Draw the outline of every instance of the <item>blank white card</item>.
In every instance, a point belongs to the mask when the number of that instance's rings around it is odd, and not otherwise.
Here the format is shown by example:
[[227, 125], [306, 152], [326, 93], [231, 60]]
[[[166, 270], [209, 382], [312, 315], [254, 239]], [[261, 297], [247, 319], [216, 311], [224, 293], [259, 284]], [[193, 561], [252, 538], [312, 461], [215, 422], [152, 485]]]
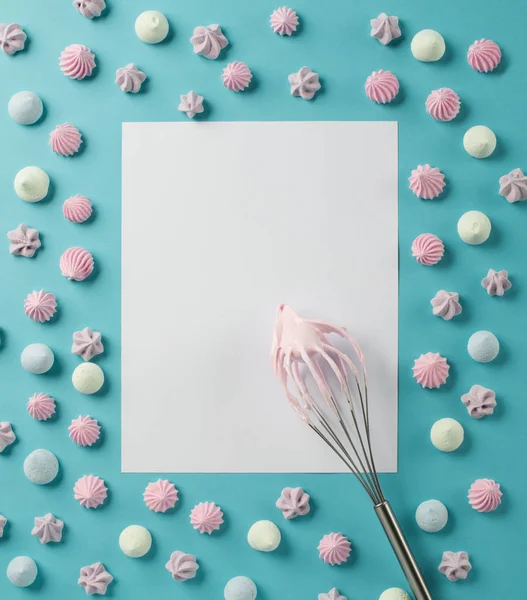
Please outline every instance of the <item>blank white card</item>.
[[271, 370], [269, 358], [276, 307], [282, 302], [291, 305], [300, 315], [324, 319], [347, 328], [363, 347], [368, 367], [372, 436], [378, 471], [397, 471], [397, 316], [398, 300], [397, 199], [397, 124], [393, 122], [190, 122], [186, 123], [127, 123], [123, 124], [122, 196], [122, 471], [127, 472], [342, 472], [347, 470], [317, 436], [293, 412]]

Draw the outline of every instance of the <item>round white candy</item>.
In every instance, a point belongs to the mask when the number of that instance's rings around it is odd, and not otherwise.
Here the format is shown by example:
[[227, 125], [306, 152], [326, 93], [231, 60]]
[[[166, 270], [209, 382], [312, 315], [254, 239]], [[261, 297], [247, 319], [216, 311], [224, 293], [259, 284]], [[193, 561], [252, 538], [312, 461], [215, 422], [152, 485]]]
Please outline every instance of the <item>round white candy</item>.
[[23, 465], [24, 473], [30, 482], [40, 485], [44, 485], [49, 483], [54, 480], [58, 473], [59, 465], [56, 456], [50, 451], [43, 449], [37, 449], [29, 454], [26, 458]]
[[28, 587], [35, 581], [38, 571], [37, 566], [34, 560], [27, 556], [17, 556], [8, 564], [7, 571], [7, 577], [11, 583], [18, 587]]
[[77, 366], [74, 371], [72, 377], [72, 383], [76, 390], [84, 394], [94, 394], [100, 390], [104, 383], [104, 373], [98, 365], [90, 362], [86, 362]]
[[224, 596], [225, 600], [255, 600], [257, 596], [257, 590], [256, 586], [252, 580], [243, 576], [231, 578], [225, 587], [224, 592]]
[[482, 331], [475, 332], [469, 339], [467, 347], [469, 354], [476, 362], [487, 363], [495, 359], [499, 353], [500, 347], [499, 341], [494, 334], [488, 331], [480, 330]]
[[476, 158], [487, 158], [494, 152], [497, 142], [495, 134], [489, 127], [479, 125], [481, 126], [475, 126], [467, 130], [464, 136], [463, 141], [464, 147], [468, 154]]
[[43, 374], [50, 370], [54, 363], [54, 355], [51, 349], [47, 345], [36, 343], [25, 347], [21, 355], [21, 363], [24, 369], [34, 374]]
[[33, 166], [29, 166], [22, 169], [16, 174], [14, 182], [14, 189], [19, 198], [28, 202], [37, 202], [45, 198], [49, 189], [50, 179], [46, 172], [38, 167]]
[[135, 31], [140, 40], [146, 43], [153, 44], [159, 43], [165, 39], [169, 30], [169, 25], [165, 16], [159, 11], [152, 10], [150, 11], [145, 11], [138, 16], [135, 23]]
[[489, 238], [491, 230], [491, 223], [488, 217], [483, 213], [479, 211], [469, 211], [462, 215], [458, 222], [457, 228], [460, 238], [465, 242], [471, 245], [478, 245], [483, 243]]
[[451, 418], [444, 418], [439, 420], [432, 426], [430, 434], [432, 444], [439, 450], [445, 452], [451, 452], [459, 448], [463, 441], [464, 437], [464, 430], [461, 424], [457, 421]]
[[417, 33], [412, 40], [411, 45], [411, 52], [416, 59], [423, 62], [433, 62], [441, 59], [445, 51], [445, 41], [441, 34], [434, 30], [426, 29]]
[[43, 111], [43, 105], [39, 96], [30, 91], [21, 91], [12, 96], [8, 104], [8, 113], [13, 120], [19, 124], [24, 125], [30, 125], [36, 123], [42, 115]]
[[431, 533], [437, 532], [443, 529], [447, 523], [448, 519], [448, 511], [444, 504], [437, 500], [432, 499], [421, 503], [417, 508], [415, 517], [418, 525], [422, 530]]
[[254, 523], [251, 527], [248, 533], [248, 543], [253, 549], [264, 552], [272, 552], [279, 546], [281, 539], [281, 534], [277, 525], [270, 521], [266, 520], [262, 520]]
[[379, 600], [411, 600], [407, 592], [400, 588], [389, 588], [380, 595]]
[[152, 544], [152, 537], [148, 529], [142, 526], [136, 525], [132, 525], [125, 528], [121, 533], [119, 537], [119, 545], [124, 554], [130, 557], [135, 558], [141, 557], [148, 553]]

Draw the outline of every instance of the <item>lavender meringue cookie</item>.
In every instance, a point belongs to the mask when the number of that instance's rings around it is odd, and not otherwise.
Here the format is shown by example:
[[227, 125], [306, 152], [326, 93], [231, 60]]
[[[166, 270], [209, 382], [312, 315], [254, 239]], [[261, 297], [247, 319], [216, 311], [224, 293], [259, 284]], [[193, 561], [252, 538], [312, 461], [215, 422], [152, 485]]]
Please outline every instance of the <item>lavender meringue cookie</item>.
[[87, 327], [82, 330], [73, 333], [73, 342], [71, 350], [72, 353], [81, 356], [85, 361], [89, 361], [95, 356], [104, 352], [104, 347], [101, 341], [102, 336], [100, 332], [95, 332]]
[[508, 278], [508, 271], [504, 270], [496, 271], [490, 268], [487, 275], [482, 281], [482, 286], [486, 289], [488, 294], [492, 296], [503, 296], [505, 292], [511, 288], [512, 284]]
[[7, 523], [7, 518], [4, 516], [0, 514], [0, 538], [2, 538], [3, 537], [4, 529]]
[[88, 19], [92, 19], [96, 17], [100, 17], [102, 12], [105, 10], [106, 6], [105, 0], [74, 0], [73, 5], [78, 11], [81, 15]]
[[439, 316], [445, 320], [450, 320], [462, 312], [462, 308], [459, 302], [459, 294], [454, 292], [448, 292], [444, 290], [439, 290], [435, 296], [430, 302], [433, 308], [433, 313], [435, 316]]
[[395, 39], [399, 38], [401, 35], [401, 31], [399, 25], [399, 19], [395, 16], [389, 16], [385, 13], [381, 13], [378, 17], [371, 20], [371, 37], [373, 37], [384, 45], [388, 44]]
[[131, 63], [124, 67], [117, 69], [115, 82], [120, 88], [122, 92], [137, 93], [141, 90], [142, 84], [146, 78], [146, 74], [138, 69], [135, 64]]
[[478, 384], [472, 386], [468, 393], [464, 394], [461, 399], [471, 417], [479, 419], [485, 416], [493, 414], [496, 404], [496, 395], [494, 391]]
[[447, 577], [450, 581], [455, 582], [461, 579], [466, 579], [469, 571], [471, 570], [472, 566], [469, 560], [469, 555], [465, 552], [459, 552], [445, 551], [443, 554], [441, 563], [438, 570]]
[[203, 97], [197, 94], [192, 90], [185, 94], [180, 96], [181, 101], [178, 110], [186, 113], [189, 118], [193, 118], [197, 114], [204, 113], [203, 102]]
[[206, 26], [199, 26], [194, 29], [193, 36], [189, 39], [194, 48], [194, 53], [213, 60], [218, 57], [222, 49], [226, 47], [229, 43], [218, 24], [214, 24]]
[[295, 488], [285, 488], [282, 490], [280, 498], [276, 501], [276, 505], [282, 512], [284, 517], [289, 520], [308, 514], [310, 510], [309, 502], [310, 498], [309, 494], [305, 493], [303, 489], [299, 487]]
[[313, 98], [315, 94], [321, 87], [319, 80], [319, 74], [314, 72], [308, 67], [304, 65], [298, 72], [290, 74], [288, 77], [291, 87], [290, 91], [291, 95], [300, 97], [304, 99], [309, 100]]
[[518, 168], [513, 170], [506, 175], [502, 176], [499, 180], [500, 187], [499, 192], [510, 204], [519, 201], [527, 200], [527, 178], [524, 174], [521, 169]]
[[7, 237], [10, 243], [10, 247], [9, 251], [11, 255], [16, 255], [30, 258], [34, 256], [36, 252], [41, 246], [38, 230], [30, 228], [24, 224], [20, 224], [17, 228], [8, 232]]
[[50, 542], [54, 542], [57, 543], [61, 541], [62, 537], [62, 532], [64, 525], [63, 521], [59, 520], [50, 513], [49, 513], [41, 517], [35, 517], [34, 522], [34, 527], [31, 532], [31, 534], [39, 538], [41, 544], [46, 544]]

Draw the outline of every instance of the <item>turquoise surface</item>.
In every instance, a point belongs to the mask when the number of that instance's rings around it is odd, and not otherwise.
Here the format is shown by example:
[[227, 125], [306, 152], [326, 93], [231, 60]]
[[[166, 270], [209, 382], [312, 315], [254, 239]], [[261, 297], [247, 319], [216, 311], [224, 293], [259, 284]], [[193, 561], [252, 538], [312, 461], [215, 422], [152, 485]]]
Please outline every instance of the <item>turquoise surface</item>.
[[[0, 194], [0, 218], [4, 232], [23, 222], [40, 230], [43, 246], [35, 259], [11, 257], [6, 239], [0, 257], [0, 301], [3, 344], [0, 354], [0, 420], [13, 422], [19, 440], [0, 455], [0, 512], [11, 521], [0, 544], [0, 597], [7, 600], [31, 597], [48, 599], [84, 597], [76, 582], [81, 566], [101, 560], [115, 577], [108, 597], [130, 600], [147, 598], [220, 599], [227, 579], [246, 574], [258, 584], [260, 600], [307, 600], [335, 586], [350, 600], [376, 600], [385, 587], [407, 586], [366, 497], [351, 476], [242, 476], [168, 475], [182, 494], [173, 514], [151, 514], [143, 504], [142, 493], [152, 475], [120, 475], [120, 150], [122, 121], [166, 121], [187, 119], [177, 109], [180, 94], [194, 89], [205, 96], [210, 120], [399, 120], [400, 127], [400, 473], [382, 477], [383, 486], [405, 528], [437, 600], [468, 600], [515, 597], [523, 588], [524, 572], [521, 504], [526, 493], [525, 388], [525, 269], [527, 206], [509, 204], [497, 194], [498, 178], [515, 167], [526, 168], [524, 139], [527, 126], [525, 64], [527, 7], [522, 0], [445, 2], [396, 1], [295, 0], [302, 23], [300, 34], [286, 40], [272, 34], [267, 21], [275, 5], [267, 0], [202, 0], [193, 2], [110, 0], [106, 17], [88, 22], [73, 9], [70, 1], [3, 0], [0, 21], [21, 23], [29, 36], [28, 50], [12, 57], [0, 55]], [[79, 395], [69, 381], [79, 359], [70, 353], [72, 331], [87, 326], [103, 333], [106, 352], [97, 359], [108, 377], [104, 391], [93, 398]], [[449, 383], [440, 390], [422, 391], [410, 377], [414, 358], [427, 351], [441, 352], [452, 365]], [[49, 200], [33, 205], [20, 201], [11, 186], [17, 170], [33, 163], [45, 169], [54, 181]], [[70, 43], [87, 44], [96, 54], [98, 67], [92, 80], [79, 82], [64, 78], [57, 64], [61, 50]], [[418, 201], [408, 189], [407, 178], [417, 163], [441, 167], [448, 180], [447, 192], [439, 201]], [[219, 22], [232, 44], [217, 62], [194, 56], [188, 39], [196, 25]], [[61, 464], [60, 478], [50, 486], [36, 487], [24, 478], [22, 467], [25, 456], [39, 446], [55, 452]], [[98, 267], [94, 278], [78, 285], [63, 278], [57, 265], [62, 251], [73, 244], [92, 250]], [[40, 94], [46, 106], [43, 122], [24, 129], [6, 115], [10, 95], [25, 88]], [[478, 477], [490, 477], [502, 483], [505, 501], [495, 514], [479, 515], [466, 502], [467, 487]], [[424, 102], [429, 91], [444, 86], [455, 88], [463, 100], [462, 114], [452, 123], [436, 123], [425, 113]], [[139, 13], [153, 7], [166, 13], [173, 29], [167, 42], [147, 47], [134, 36], [134, 20]], [[365, 77], [378, 68], [393, 70], [401, 81], [401, 94], [390, 106], [376, 106], [363, 95]], [[474, 40], [485, 37], [499, 41], [505, 56], [496, 73], [485, 75], [473, 72], [466, 63], [466, 50]], [[463, 422], [467, 439], [459, 451], [450, 455], [437, 452], [429, 442], [429, 429], [436, 419], [451, 416]], [[484, 246], [469, 247], [456, 234], [457, 218], [470, 208], [485, 211], [493, 222], [493, 235]], [[423, 27], [442, 31], [448, 47], [444, 60], [434, 64], [418, 63], [410, 54], [409, 41]], [[220, 535], [200, 536], [188, 524], [188, 513], [195, 503], [212, 499], [224, 509], [227, 523]], [[311, 516], [286, 523], [273, 505], [283, 486], [303, 486], [314, 498]], [[326, 566], [318, 559], [316, 545], [328, 531], [344, 531], [354, 544], [353, 560], [341, 568]], [[54, 155], [47, 145], [49, 131], [66, 120], [80, 127], [86, 143], [82, 154], [68, 160]], [[275, 554], [251, 552], [244, 540], [250, 524], [262, 517], [278, 521], [284, 541]], [[73, 498], [72, 487], [77, 478], [93, 472], [106, 480], [110, 501], [95, 511], [82, 509]], [[464, 130], [475, 124], [489, 125], [498, 135], [498, 149], [491, 158], [480, 162], [468, 156], [461, 147]], [[23, 300], [28, 292], [42, 288], [56, 294], [61, 311], [53, 323], [40, 325], [24, 317]], [[459, 399], [475, 382], [496, 389], [499, 406], [494, 416], [478, 421], [471, 419]], [[439, 498], [450, 509], [450, 523], [442, 533], [427, 534], [417, 529], [413, 513], [421, 500]], [[410, 255], [410, 244], [417, 234], [430, 231], [442, 237], [448, 250], [442, 262], [432, 269], [419, 266]], [[140, 560], [129, 559], [118, 550], [118, 534], [133, 522], [150, 528], [154, 538], [152, 553]], [[56, 353], [56, 367], [46, 376], [33, 376], [23, 371], [18, 358], [26, 343], [47, 342]], [[498, 359], [487, 366], [473, 362], [465, 351], [468, 338], [477, 329], [489, 329], [499, 337], [503, 348]], [[286, 75], [306, 64], [321, 74], [323, 89], [312, 103], [290, 96]], [[236, 95], [221, 87], [220, 72], [229, 60], [244, 60], [255, 72], [255, 90]], [[101, 423], [104, 435], [97, 448], [77, 448], [68, 437], [69, 421], [80, 414], [89, 414]], [[467, 550], [475, 566], [466, 582], [450, 583], [436, 571], [443, 550]], [[4, 575], [9, 560], [22, 553], [34, 557], [41, 571], [36, 584], [26, 591], [14, 588]], [[400, 16], [404, 38], [387, 48], [369, 37], [369, 19], [383, 11]], [[175, 549], [196, 554], [201, 566], [197, 579], [183, 584], [173, 582], [163, 565]], [[51, 511], [66, 524], [63, 544], [42, 546], [30, 534], [34, 517]], [[463, 315], [450, 323], [432, 316], [429, 301], [439, 288], [461, 293]], [[96, 214], [92, 222], [76, 226], [62, 218], [61, 201], [78, 192], [92, 198]], [[133, 61], [149, 75], [144, 94], [123, 95], [114, 83], [115, 69]], [[43, 390], [57, 399], [58, 416], [49, 423], [34, 422], [24, 410], [28, 396]], [[479, 283], [489, 268], [510, 270], [513, 288], [504, 298], [489, 298]], [[159, 231], [144, 231], [144, 249], [155, 259], [157, 235], [171, 235], [160, 214]], [[146, 444], [155, 431], [146, 431], [138, 443]]]

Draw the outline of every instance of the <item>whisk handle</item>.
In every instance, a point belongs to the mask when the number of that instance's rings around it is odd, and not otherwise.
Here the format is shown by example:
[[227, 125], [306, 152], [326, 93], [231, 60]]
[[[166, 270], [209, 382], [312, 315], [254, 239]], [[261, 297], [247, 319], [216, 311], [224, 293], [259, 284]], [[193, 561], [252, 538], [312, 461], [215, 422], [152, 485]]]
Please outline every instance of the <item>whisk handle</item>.
[[389, 503], [386, 501], [374, 507], [376, 513], [390, 542], [396, 556], [401, 566], [416, 600], [433, 600], [427, 585], [400, 526], [393, 512]]

